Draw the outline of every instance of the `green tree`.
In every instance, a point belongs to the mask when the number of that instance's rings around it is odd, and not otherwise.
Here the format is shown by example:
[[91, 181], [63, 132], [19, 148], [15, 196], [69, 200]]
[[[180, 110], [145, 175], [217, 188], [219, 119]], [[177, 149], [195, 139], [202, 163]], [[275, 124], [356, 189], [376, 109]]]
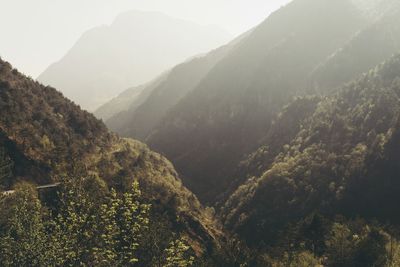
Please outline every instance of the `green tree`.
[[117, 194], [115, 190], [111, 190], [111, 195], [106, 203], [101, 205], [99, 211], [99, 224], [98, 226], [99, 230], [98, 237], [99, 241], [97, 246], [93, 249], [94, 251], [94, 261], [96, 266], [105, 266], [116, 265], [118, 257], [118, 253], [116, 249], [118, 234], [119, 236], [119, 228], [116, 221], [116, 215], [119, 207], [121, 203], [120, 199], [117, 198]]
[[338, 223], [333, 223], [330, 234], [326, 240], [326, 244], [328, 255], [328, 259], [330, 263], [329, 266], [348, 266], [349, 262], [351, 262], [351, 257], [353, 253], [353, 250], [356, 244], [357, 240], [355, 240], [350, 229], [346, 225]]
[[165, 260], [164, 250], [169, 246], [171, 241], [174, 240], [174, 235], [172, 232], [172, 226], [170, 221], [166, 214], [156, 214], [155, 212], [151, 212], [149, 224], [147, 228], [143, 234], [140, 241], [140, 246], [138, 249], [138, 255], [140, 259], [139, 265], [144, 266], [163, 267]]
[[54, 264], [54, 253], [48, 239], [45, 228], [45, 224], [42, 217], [42, 207], [37, 195], [35, 188], [31, 185], [27, 184], [21, 184], [17, 186], [14, 194], [2, 198], [1, 203], [2, 220], [1, 225], [0, 250], [0, 258], [1, 266], [48, 266]]
[[[143, 244], [140, 242], [147, 239], [142, 236], [148, 232], [150, 205], [143, 202], [138, 182], [133, 182], [131, 187], [126, 193], [117, 193], [114, 189], [106, 192], [102, 183], [89, 177], [85, 179], [65, 179], [59, 195], [59, 201], [54, 204], [54, 215], [43, 208], [37, 194], [36, 188], [32, 185], [22, 184], [17, 187], [14, 193], [7, 196], [1, 196], [0, 208], [0, 266], [136, 266], [141, 260], [144, 249], [138, 249]], [[153, 257], [167, 259], [168, 266], [189, 266], [193, 261], [193, 257], [187, 257], [188, 247], [180, 240], [176, 240], [167, 250], [165, 244], [159, 243], [163, 246], [160, 255]], [[100, 192], [94, 190], [97, 186]], [[144, 255], [144, 259], [150, 258]]]
[[192, 266], [194, 261], [194, 257], [189, 253], [190, 246], [188, 246], [182, 238], [170, 242], [170, 246], [165, 249], [165, 256], [166, 254], [165, 262], [163, 266], [166, 267], [185, 267]]
[[139, 261], [136, 254], [139, 245], [139, 241], [144, 230], [147, 226], [149, 222], [148, 213], [151, 205], [141, 203], [141, 193], [138, 182], [136, 181], [132, 183], [131, 190], [123, 194], [120, 200], [120, 204], [117, 209], [116, 217], [116, 221], [119, 229], [117, 239], [117, 252], [119, 255], [119, 263], [123, 266], [130, 266]]
[[114, 190], [112, 190], [106, 202], [99, 207], [99, 222], [97, 226], [98, 245], [93, 249], [96, 266], [134, 266], [139, 260], [137, 253], [142, 235], [149, 223], [148, 212], [149, 214], [150, 205], [142, 203], [141, 198], [141, 193], [138, 182], [133, 182], [130, 190], [120, 195]]
[[54, 246], [59, 248], [58, 254], [58, 262], [60, 265], [75, 266], [79, 266], [92, 260], [92, 248], [95, 240], [95, 236], [97, 228], [96, 207], [93, 201], [84, 189], [82, 185], [84, 179], [70, 179], [65, 181], [64, 182], [64, 186], [60, 194], [60, 205], [58, 214], [55, 219], [53, 242]]

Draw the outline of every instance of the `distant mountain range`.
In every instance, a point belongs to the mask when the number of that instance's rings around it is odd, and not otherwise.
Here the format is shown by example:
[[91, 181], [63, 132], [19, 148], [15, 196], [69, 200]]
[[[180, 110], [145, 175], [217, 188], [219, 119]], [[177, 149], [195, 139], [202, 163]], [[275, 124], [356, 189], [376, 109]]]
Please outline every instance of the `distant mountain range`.
[[87, 110], [94, 110], [128, 87], [140, 85], [151, 80], [157, 75], [192, 56], [203, 53], [225, 43], [230, 39], [230, 35], [222, 30], [212, 26], [201, 26], [182, 20], [175, 19], [161, 13], [151, 12], [131, 11], [119, 15], [111, 25], [96, 27], [86, 32], [63, 58], [50, 66], [38, 77], [38, 81], [58, 88], [68, 97]]

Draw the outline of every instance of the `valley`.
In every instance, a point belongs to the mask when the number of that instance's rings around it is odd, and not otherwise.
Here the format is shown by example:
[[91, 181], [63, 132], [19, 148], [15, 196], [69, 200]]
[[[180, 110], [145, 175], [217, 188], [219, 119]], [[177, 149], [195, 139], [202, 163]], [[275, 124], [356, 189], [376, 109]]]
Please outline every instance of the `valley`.
[[[155, 266], [178, 267], [198, 266], [339, 267], [400, 267], [400, 218], [397, 205], [400, 199], [400, 5], [397, 1], [381, 0], [367, 2], [347, 0], [293, 0], [271, 14], [255, 27], [223, 44], [212, 44], [179, 57], [148, 75], [142, 75], [134, 68], [120, 66], [132, 79], [134, 74], [142, 78], [141, 82], [131, 81], [117, 86], [113, 78], [104, 83], [100, 77], [94, 78], [77, 67], [64, 65], [58, 78], [76, 82], [81, 74], [86, 79], [78, 87], [60, 83], [60, 88], [44, 85], [45, 75], [37, 81], [21, 73], [5, 60], [0, 61], [0, 266]], [[91, 63], [91, 54], [82, 50], [75, 55], [78, 45], [58, 65], [67, 62], [70, 55], [77, 62]], [[153, 14], [146, 18], [139, 19], [153, 21], [161, 33], [165, 34], [166, 20], [161, 28]], [[108, 69], [104, 73], [119, 72], [116, 64], [104, 57]], [[71, 100], [62, 93], [67, 87], [81, 92]], [[109, 95], [107, 101], [94, 105], [95, 97], [100, 97], [103, 91]], [[134, 60], [121, 52], [119, 56], [131, 64]], [[116, 24], [129, 17], [126, 13], [116, 20]], [[212, 39], [229, 39], [217, 33]], [[138, 47], [131, 47], [133, 53], [142, 53]], [[146, 69], [143, 57], [137, 65]], [[103, 72], [88, 66], [95, 75]], [[127, 32], [121, 30], [121, 38], [127, 38]], [[191, 31], [199, 39], [209, 39]], [[105, 87], [97, 90], [96, 82]], [[118, 58], [111, 51], [110, 58]], [[120, 91], [109, 91], [110, 86]]]

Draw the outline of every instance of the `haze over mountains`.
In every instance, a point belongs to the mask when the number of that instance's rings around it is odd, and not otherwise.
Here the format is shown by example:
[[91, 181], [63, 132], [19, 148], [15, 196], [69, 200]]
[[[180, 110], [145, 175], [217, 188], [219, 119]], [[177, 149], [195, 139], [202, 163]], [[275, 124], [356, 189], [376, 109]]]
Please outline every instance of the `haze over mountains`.
[[157, 125], [168, 110], [175, 105], [203, 79], [208, 73], [223, 57], [231, 52], [240, 42], [248, 36], [251, 30], [235, 39], [226, 45], [212, 51], [205, 55], [196, 57], [176, 66], [168, 72], [158, 77], [147, 85], [137, 88], [132, 88], [125, 91], [120, 95], [108, 103], [96, 110], [95, 115], [107, 121], [109, 128], [125, 136], [132, 135], [142, 140], [149, 134], [153, 127]]
[[[117, 188], [116, 195], [125, 194], [133, 180], [138, 180], [145, 197], [134, 202], [146, 201], [152, 205], [153, 212], [149, 218], [150, 223], [135, 251], [138, 266], [190, 266], [351, 267], [400, 267], [400, 218], [397, 205], [400, 200], [400, 81], [400, 2], [388, 0], [294, 0], [272, 14], [258, 26], [238, 37], [201, 55], [184, 60], [138, 86], [130, 87], [96, 110], [96, 116], [105, 119], [105, 124], [64, 97], [53, 88], [43, 86], [21, 75], [7, 63], [0, 61], [0, 112], [5, 115], [0, 118], [0, 166], [12, 166], [13, 174], [3, 174], [4, 167], [0, 168], [0, 185], [9, 189], [25, 180], [38, 184], [56, 181], [63, 175], [70, 175], [69, 180], [84, 184], [81, 190], [94, 194], [95, 226], [110, 222], [109, 217], [98, 213], [102, 204], [114, 194], [110, 187]], [[115, 234], [115, 226], [106, 224], [105, 234], [100, 227], [85, 244], [75, 243], [85, 263], [92, 264], [104, 258], [103, 262], [115, 262], [113, 249], [110, 257], [96, 254], [117, 240], [98, 238]], [[1, 241], [13, 238], [12, 221], [0, 222], [0, 251], [7, 251], [2, 255], [13, 255]], [[40, 200], [45, 207], [58, 213], [60, 209], [46, 199]], [[171, 241], [169, 246], [163, 242], [165, 232]], [[22, 245], [38, 239], [19, 239]], [[52, 236], [51, 226], [43, 236]], [[175, 263], [169, 265], [164, 262], [174, 259]], [[107, 214], [115, 212], [110, 205]], [[109, 132], [106, 126], [121, 136]], [[83, 223], [79, 231], [87, 229]]]
[[[383, 33], [397, 28], [396, 15], [389, 14], [380, 19], [376, 16], [367, 16], [365, 10], [353, 5], [351, 1], [323, 1], [302, 0], [291, 3], [273, 14], [269, 18], [250, 33], [229, 53], [221, 58], [193, 87], [187, 86], [186, 95], [166, 112], [161, 112], [157, 120], [159, 124], [152, 125], [152, 129], [147, 129], [146, 118], [153, 116], [157, 109], [151, 108], [144, 114], [140, 113], [153, 99], [152, 95], [139, 107], [132, 107], [130, 116], [123, 112], [109, 120], [108, 125], [121, 134], [146, 140], [153, 148], [164, 153], [172, 160], [182, 174], [185, 182], [203, 200], [215, 199], [230, 184], [234, 171], [244, 154], [251, 153], [268, 129], [275, 113], [293, 96], [310, 92], [321, 92], [323, 84], [332, 79], [337, 83], [328, 85], [333, 88], [371, 68], [388, 57], [398, 49], [396, 38], [388, 39], [391, 35]], [[355, 52], [348, 55], [338, 69], [329, 70], [324, 80], [322, 72], [335, 65], [334, 60], [352, 46]], [[360, 40], [363, 36], [376, 41], [382, 49], [377, 51], [365, 41]], [[347, 68], [343, 73], [348, 76], [342, 78], [338, 72]], [[365, 44], [365, 50], [355, 47]], [[180, 77], [183, 82], [187, 74]], [[170, 81], [176, 85], [176, 78]], [[154, 90], [155, 99], [158, 90]], [[168, 77], [164, 83], [169, 83]], [[393, 25], [389, 27], [383, 23]]]
[[207, 52], [211, 49], [227, 42], [230, 38], [229, 34], [215, 26], [201, 26], [194, 23], [172, 18], [160, 13], [153, 12], [129, 11], [118, 16], [111, 25], [97, 27], [86, 32], [62, 59], [48, 67], [38, 78], [39, 82], [59, 88], [65, 95], [87, 110], [93, 110], [127, 88], [147, 82], [176, 64], [196, 55]]

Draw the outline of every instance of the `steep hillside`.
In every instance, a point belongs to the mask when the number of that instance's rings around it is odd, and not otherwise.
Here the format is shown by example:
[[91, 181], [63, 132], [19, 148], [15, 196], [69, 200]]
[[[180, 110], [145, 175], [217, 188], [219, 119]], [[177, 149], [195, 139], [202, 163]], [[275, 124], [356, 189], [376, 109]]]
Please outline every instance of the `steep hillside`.
[[139, 85], [141, 86], [136, 86], [128, 89], [123, 92], [117, 96], [101, 106], [93, 113], [96, 117], [105, 121], [112, 117], [114, 115], [122, 111], [125, 111], [129, 109], [131, 103], [137, 101], [142, 92], [146, 85]]
[[[357, 77], [391, 56], [400, 51], [400, 19], [399, 6], [397, 2], [397, 5], [392, 5], [390, 11], [380, 15], [379, 18], [364, 29], [360, 31], [342, 47], [322, 63], [310, 74], [309, 81], [310, 93], [315, 93], [318, 95], [324, 95], [332, 93], [339, 87]], [[258, 176], [268, 162], [272, 161], [279, 152], [283, 145], [288, 143], [304, 121], [303, 120], [309, 118], [309, 112], [314, 110], [315, 106], [319, 102], [320, 97], [313, 96], [311, 97], [302, 98], [281, 110], [277, 121], [273, 122], [273, 127], [264, 137], [260, 139], [259, 143], [264, 145], [259, 147], [257, 151], [251, 153], [244, 158], [238, 166], [233, 179], [236, 180], [230, 187], [233, 188], [242, 182], [244, 178], [257, 174]], [[229, 189], [221, 198], [228, 196]], [[383, 5], [386, 1], [378, 1]], [[372, 10], [378, 10], [374, 7]]]
[[264, 137], [258, 141], [258, 148], [254, 151], [244, 156], [234, 171], [232, 177], [232, 181], [229, 187], [216, 200], [218, 201], [217, 206], [219, 206], [225, 202], [235, 190], [247, 180], [261, 175], [265, 170], [274, 160], [277, 155], [282, 152], [284, 146], [290, 143], [297, 134], [301, 128], [307, 121], [314, 112], [322, 98], [319, 96], [307, 96], [305, 97], [298, 97], [289, 104], [283, 107], [281, 111], [276, 116], [272, 122], [271, 127]]
[[145, 140], [152, 131], [155, 126], [159, 124], [161, 120], [169, 110], [174, 106], [189, 92], [198, 85], [198, 84], [219, 61], [227, 55], [243, 40], [250, 34], [247, 32], [226, 45], [210, 52], [206, 55], [197, 57], [181, 64], [175, 67], [167, 74], [163, 77], [159, 78], [148, 86], [139, 97], [145, 101], [133, 101], [128, 110], [120, 113], [106, 121], [107, 126], [112, 130], [122, 135]]
[[274, 13], [251, 33], [240, 45], [214, 67], [195, 89], [170, 110], [148, 139], [151, 147], [166, 154], [183, 176], [184, 183], [204, 201], [213, 202], [216, 196], [230, 185], [232, 173], [244, 154], [249, 153], [257, 147], [257, 142], [265, 135], [276, 112], [293, 96], [305, 91], [309, 74], [323, 61], [346, 43], [358, 31], [363, 28], [366, 22], [360, 11], [353, 6], [349, 0], [330, 1], [310, 0], [296, 0]]
[[160, 13], [150, 12], [131, 11], [119, 15], [111, 25], [97, 27], [86, 32], [62, 59], [48, 67], [37, 79], [42, 83], [56, 87], [68, 97], [87, 110], [94, 110], [127, 88], [146, 83], [169, 68], [191, 56], [206, 52], [227, 42], [230, 38], [229, 34], [217, 28], [201, 26], [185, 21], [172, 18]]
[[[253, 171], [254, 175], [248, 178], [246, 182], [237, 188], [223, 207], [222, 212], [226, 225], [237, 232], [251, 244], [269, 243], [273, 242], [283, 227], [317, 213], [332, 218], [339, 213], [350, 218], [363, 217], [398, 224], [400, 220], [395, 203], [399, 202], [400, 170], [396, 163], [399, 153], [398, 145], [399, 141], [400, 97], [400, 56], [396, 56], [368, 73], [358, 80], [345, 86], [332, 96], [322, 98], [316, 105], [307, 98], [296, 99], [284, 110], [270, 130], [271, 134], [265, 144], [266, 148], [259, 149], [248, 161], [247, 166], [255, 166], [263, 171], [259, 174]], [[279, 149], [273, 144], [279, 134], [291, 137], [278, 143]], [[293, 121], [300, 121], [296, 118], [300, 118], [301, 123], [295, 123], [296, 134], [286, 132]], [[307, 102], [313, 103], [307, 109]], [[287, 120], [288, 116], [294, 119]]]
[[400, 5], [397, 3], [391, 10], [380, 16], [378, 20], [355, 35], [347, 44], [342, 47], [312, 72], [310, 79], [310, 87], [313, 87], [317, 92], [322, 93], [329, 91], [349, 81], [367, 71], [394, 54], [400, 52]]
[[153, 90], [155, 88], [162, 82], [163, 82], [168, 75], [168, 70], [166, 73], [143, 85], [138, 86], [129, 88], [118, 95], [111, 100], [104, 104], [99, 107], [94, 113], [97, 118], [101, 119], [106, 122], [112, 117], [120, 113], [126, 114], [128, 110], [134, 110], [144, 102], [148, 97]]
[[218, 227], [210, 216], [203, 209], [195, 196], [183, 186], [176, 172], [170, 162], [160, 155], [151, 151], [142, 143], [128, 139], [121, 139], [109, 133], [104, 124], [98, 120], [92, 115], [81, 109], [52, 88], [43, 86], [37, 82], [23, 76], [8, 63], [0, 61], [0, 144], [13, 163], [13, 176], [9, 177], [4, 185], [9, 188], [19, 181], [29, 181], [40, 185], [60, 181], [66, 176], [72, 178], [77, 176], [94, 177], [107, 182], [108, 185], [122, 191], [129, 187], [134, 178], [138, 180], [144, 192], [144, 196], [154, 204], [155, 209], [166, 215], [172, 223], [192, 240], [192, 245], [200, 252], [208, 245], [215, 242], [219, 235]]

